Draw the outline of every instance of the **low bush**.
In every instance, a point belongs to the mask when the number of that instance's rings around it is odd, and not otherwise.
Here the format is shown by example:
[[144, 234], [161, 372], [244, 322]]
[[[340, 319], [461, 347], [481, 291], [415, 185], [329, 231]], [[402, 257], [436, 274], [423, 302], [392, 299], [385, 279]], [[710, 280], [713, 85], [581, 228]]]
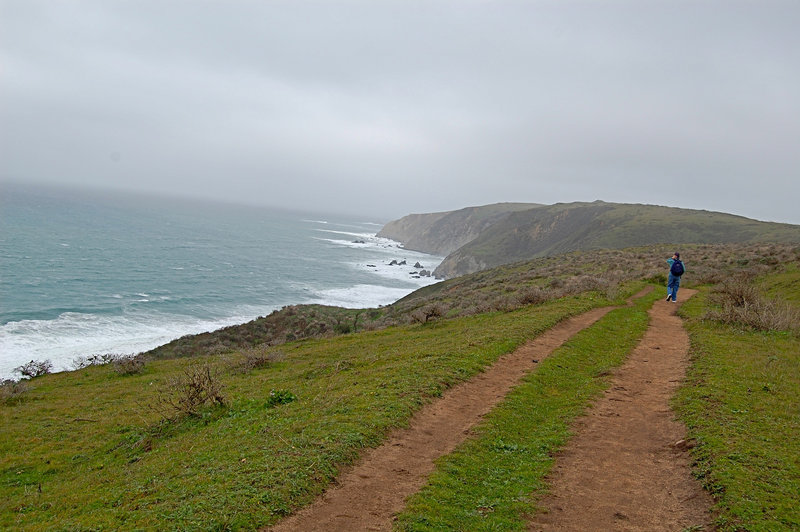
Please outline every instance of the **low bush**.
[[222, 393], [222, 385], [217, 375], [208, 364], [203, 366], [187, 368], [180, 376], [170, 378], [158, 391], [156, 400], [151, 407], [161, 415], [164, 421], [168, 421], [187, 416], [198, 416], [202, 408], [208, 405], [226, 405], [226, 400]]
[[140, 355], [122, 355], [115, 358], [112, 363], [114, 370], [121, 375], [133, 375], [141, 373], [144, 369], [145, 363], [144, 357]]
[[517, 297], [518, 304], [521, 305], [540, 304], [546, 302], [550, 297], [546, 291], [538, 287], [533, 287], [522, 290], [521, 292]]
[[245, 349], [241, 351], [242, 357], [232, 363], [231, 368], [234, 372], [248, 373], [256, 369], [268, 367], [271, 364], [283, 360], [285, 356], [283, 352], [263, 344], [256, 347]]
[[726, 324], [737, 324], [763, 331], [790, 331], [800, 335], [800, 312], [788, 303], [765, 298], [759, 291], [755, 283], [753, 273], [744, 272], [725, 281], [715, 290], [711, 300], [719, 307], [706, 312], [706, 318]]
[[29, 387], [27, 383], [23, 381], [17, 381], [10, 379], [4, 379], [0, 384], [0, 403], [8, 404], [20, 399], [21, 395], [28, 391]]
[[412, 312], [410, 315], [413, 321], [420, 323], [426, 323], [430, 320], [443, 316], [447, 311], [440, 305], [433, 304], [423, 307]]

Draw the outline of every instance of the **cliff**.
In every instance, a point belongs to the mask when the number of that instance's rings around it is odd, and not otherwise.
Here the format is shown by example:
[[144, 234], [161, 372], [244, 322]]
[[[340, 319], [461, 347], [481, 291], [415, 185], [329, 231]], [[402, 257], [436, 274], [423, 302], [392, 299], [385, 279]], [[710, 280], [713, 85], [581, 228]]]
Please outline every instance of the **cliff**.
[[608, 203], [597, 201], [592, 203], [574, 203], [545, 206], [511, 214], [489, 227], [471, 241], [449, 255], [434, 272], [437, 277], [449, 278], [513, 262], [569, 252], [602, 249], [621, 249], [629, 247], [658, 244], [712, 244], [769, 242], [788, 243], [800, 243], [800, 226], [759, 221], [724, 213], [649, 205]]
[[442, 213], [411, 215], [386, 225], [379, 235], [398, 240], [410, 249], [447, 256], [433, 274], [439, 278], [450, 278], [509, 263], [575, 251], [614, 249], [656, 244], [714, 244], [771, 242], [800, 244], [800, 226], [759, 221], [724, 213], [650, 205], [597, 202], [547, 205], [525, 204], [497, 204]]
[[464, 208], [454, 211], [424, 214], [412, 214], [386, 224], [378, 234], [378, 236], [402, 242], [405, 248], [435, 255], [445, 256], [460, 248], [477, 237], [490, 226], [512, 213], [537, 207], [540, 205], [528, 203], [499, 203], [490, 205]]

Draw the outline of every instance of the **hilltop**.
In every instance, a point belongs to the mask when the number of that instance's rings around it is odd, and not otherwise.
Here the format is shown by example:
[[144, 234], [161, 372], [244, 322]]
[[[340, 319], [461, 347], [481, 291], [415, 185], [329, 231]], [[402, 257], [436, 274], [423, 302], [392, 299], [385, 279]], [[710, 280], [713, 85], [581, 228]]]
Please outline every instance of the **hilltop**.
[[387, 224], [379, 234], [399, 241], [412, 249], [448, 256], [433, 273], [439, 278], [450, 278], [513, 262], [577, 251], [616, 249], [659, 244], [685, 245], [770, 242], [775, 243], [800, 243], [800, 226], [787, 224], [759, 221], [724, 213], [650, 205], [609, 203], [598, 201], [590, 203], [580, 202], [549, 205], [523, 204], [499, 204], [468, 208], [444, 213], [410, 215]]

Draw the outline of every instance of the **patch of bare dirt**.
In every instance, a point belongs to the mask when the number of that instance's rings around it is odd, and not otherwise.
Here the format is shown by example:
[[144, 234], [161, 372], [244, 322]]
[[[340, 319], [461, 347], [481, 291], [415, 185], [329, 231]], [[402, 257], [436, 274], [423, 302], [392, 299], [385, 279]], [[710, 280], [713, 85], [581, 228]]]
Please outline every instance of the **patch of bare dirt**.
[[543, 359], [573, 335], [594, 323], [612, 309], [608, 307], [593, 310], [563, 322], [498, 361], [478, 376], [447, 391], [442, 398], [428, 405], [412, 418], [409, 428], [396, 431], [385, 444], [366, 453], [356, 466], [341, 475], [337, 485], [327, 491], [314, 503], [270, 529], [274, 531], [326, 531], [391, 530], [393, 516], [404, 508], [405, 499], [420, 489], [434, 468], [434, 460], [450, 452], [469, 436], [471, 427], [503, 399], [514, 386]]
[[[610, 389], [575, 426], [575, 435], [558, 458], [548, 481], [552, 493], [540, 503], [547, 510], [533, 517], [528, 528], [532, 531], [679, 531], [696, 527], [711, 530], [713, 500], [692, 476], [685, 425], [676, 420], [668, 402], [684, 378], [688, 362], [689, 340], [681, 321], [675, 314], [678, 304], [658, 300], [650, 310], [651, 322], [643, 339], [624, 365], [616, 372]], [[691, 297], [696, 291], [680, 289], [681, 300]]]

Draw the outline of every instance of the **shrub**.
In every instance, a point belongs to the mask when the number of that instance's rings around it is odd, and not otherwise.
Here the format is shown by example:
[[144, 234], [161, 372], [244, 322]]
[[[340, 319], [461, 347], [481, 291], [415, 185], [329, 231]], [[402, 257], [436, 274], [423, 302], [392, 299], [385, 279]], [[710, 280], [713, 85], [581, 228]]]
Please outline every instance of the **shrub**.
[[31, 361], [14, 369], [14, 372], [19, 373], [24, 378], [32, 378], [37, 377], [51, 373], [53, 366], [52, 362], [50, 360], [38, 361], [31, 360]]
[[445, 313], [444, 309], [439, 305], [429, 305], [419, 309], [411, 313], [411, 318], [415, 321], [421, 323], [427, 323], [431, 319], [443, 316]]
[[141, 373], [143, 371], [145, 363], [144, 357], [140, 355], [120, 355], [113, 360], [113, 367], [116, 372], [121, 375], [132, 375]]
[[517, 297], [519, 305], [523, 305], [540, 304], [547, 301], [549, 298], [547, 292], [538, 287], [532, 287], [523, 290]]
[[271, 364], [282, 360], [286, 357], [282, 351], [272, 349], [265, 345], [258, 346], [240, 351], [244, 357], [233, 363], [231, 369], [244, 373], [248, 373], [253, 370], [267, 367]]
[[736, 307], [744, 307], [755, 303], [762, 298], [753, 281], [753, 276], [747, 273], [743, 273], [725, 280], [715, 292], [718, 296], [716, 299], [724, 305], [728, 305]]
[[707, 318], [729, 324], [739, 324], [759, 330], [770, 331], [790, 331], [800, 334], [800, 313], [788, 303], [775, 301], [764, 298], [754, 284], [752, 274], [744, 273], [724, 281], [714, 292], [713, 299], [721, 308], [717, 310], [712, 310], [705, 314]]
[[21, 395], [29, 390], [29, 387], [27, 383], [22, 381], [17, 381], [10, 379], [4, 379], [0, 384], [0, 402], [7, 404], [19, 399]]
[[604, 281], [594, 276], [584, 275], [580, 275], [570, 279], [567, 284], [565, 291], [571, 294], [577, 294], [594, 290], [601, 291], [605, 290], [606, 284]]
[[184, 416], [198, 416], [202, 408], [208, 404], [226, 405], [226, 401], [222, 393], [222, 385], [216, 374], [209, 365], [205, 365], [186, 369], [183, 374], [168, 380], [159, 390], [153, 409], [160, 413], [164, 419], [168, 421]]

